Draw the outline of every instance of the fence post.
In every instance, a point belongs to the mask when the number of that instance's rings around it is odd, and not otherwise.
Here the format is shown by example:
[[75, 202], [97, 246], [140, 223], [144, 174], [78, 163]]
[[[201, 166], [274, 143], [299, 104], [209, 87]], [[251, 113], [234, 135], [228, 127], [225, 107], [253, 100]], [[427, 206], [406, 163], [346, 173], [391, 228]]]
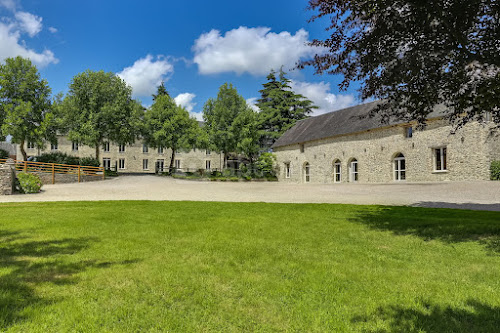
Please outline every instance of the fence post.
[[55, 165], [56, 164], [52, 163], [52, 184], [55, 184]]
[[105, 180], [105, 169], [106, 168], [102, 167], [102, 180]]
[[27, 161], [24, 161], [24, 172], [27, 173]]
[[81, 179], [80, 181], [81, 176], [80, 169], [80, 164], [78, 167], [78, 181], [80, 184]]

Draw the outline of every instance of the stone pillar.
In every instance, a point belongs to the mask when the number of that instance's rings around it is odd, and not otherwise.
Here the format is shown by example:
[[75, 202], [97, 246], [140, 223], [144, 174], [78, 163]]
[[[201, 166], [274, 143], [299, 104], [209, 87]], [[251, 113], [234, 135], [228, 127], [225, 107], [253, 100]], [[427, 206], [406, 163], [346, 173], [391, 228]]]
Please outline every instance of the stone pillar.
[[0, 195], [12, 195], [15, 190], [15, 181], [16, 177], [15, 170], [15, 164], [14, 160], [8, 159], [5, 164], [0, 165]]

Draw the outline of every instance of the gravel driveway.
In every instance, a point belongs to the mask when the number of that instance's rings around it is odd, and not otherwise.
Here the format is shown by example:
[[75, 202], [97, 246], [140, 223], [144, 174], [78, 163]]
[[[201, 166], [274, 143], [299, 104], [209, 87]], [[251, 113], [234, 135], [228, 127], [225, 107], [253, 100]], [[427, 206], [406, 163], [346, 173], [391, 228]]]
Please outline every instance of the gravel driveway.
[[164, 200], [262, 202], [301, 203], [337, 203], [360, 204], [405, 205], [428, 207], [438, 207], [500, 211], [500, 182], [467, 182], [383, 184], [287, 184], [271, 182], [215, 182], [179, 180], [151, 175], [139, 175], [135, 176], [125, 176], [98, 182], [45, 185], [41, 194], [0, 196], [0, 202], [70, 201], [119, 200]]

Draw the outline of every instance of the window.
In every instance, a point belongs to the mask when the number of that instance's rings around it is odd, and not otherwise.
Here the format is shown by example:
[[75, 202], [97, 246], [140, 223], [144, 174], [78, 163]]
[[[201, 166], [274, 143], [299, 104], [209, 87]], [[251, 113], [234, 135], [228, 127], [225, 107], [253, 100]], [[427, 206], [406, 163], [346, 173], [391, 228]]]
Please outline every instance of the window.
[[413, 129], [410, 125], [409, 127], [405, 127], [405, 138], [412, 138], [413, 134]]
[[207, 149], [206, 151], [206, 155], [211, 155], [211, 150]]
[[394, 159], [394, 179], [397, 181], [402, 181], [406, 180], [406, 173], [405, 158], [403, 154], [399, 152]]
[[441, 147], [443, 148], [438, 148], [434, 149], [435, 169], [435, 171], [446, 171], [447, 169], [447, 151], [446, 147]]
[[51, 150], [58, 150], [58, 144], [57, 139], [55, 142], [51, 143]]
[[30, 141], [28, 141], [27, 146], [28, 149], [35, 149], [35, 143]]
[[164, 160], [162, 159], [158, 159], [156, 163], [156, 170], [157, 174], [159, 172], [163, 172], [164, 170]]
[[125, 152], [125, 145], [121, 144], [119, 146], [119, 152]]
[[285, 178], [289, 179], [291, 176], [291, 167], [290, 163], [285, 163]]
[[334, 163], [334, 182], [336, 183], [340, 183], [342, 179], [341, 174], [341, 164], [340, 160], [336, 160]]
[[164, 152], [164, 148], [162, 147], [158, 147], [158, 154], [163, 154]]
[[149, 169], [149, 165], [147, 164], [149, 164], [149, 160], [147, 159], [143, 159], [143, 170], [147, 170]]
[[119, 169], [125, 169], [125, 159], [121, 158], [120, 160], [119, 158]]
[[206, 170], [211, 170], [211, 161], [210, 160], [206, 160]]
[[109, 142], [107, 142], [103, 144], [103, 151], [105, 152], [109, 152], [110, 150], [110, 146]]
[[307, 161], [304, 165], [304, 170], [305, 182], [308, 183], [310, 182], [310, 165]]
[[79, 147], [79, 146], [78, 142], [72, 142], [72, 151], [78, 151]]
[[356, 182], [359, 180], [358, 169], [358, 162], [356, 159], [352, 159], [349, 165], [349, 168], [350, 182]]
[[148, 145], [147, 144], [143, 144], [143, 147], [142, 152], [144, 153], [148, 153], [149, 149], [148, 150]]
[[300, 144], [300, 153], [304, 153], [305, 150], [304, 145], [305, 144]]
[[111, 168], [111, 159], [109, 158], [103, 158], [103, 166], [105, 170], [110, 170]]
[[173, 166], [177, 169], [180, 169], [181, 167], [181, 160], [177, 159], [175, 161], [175, 165]]

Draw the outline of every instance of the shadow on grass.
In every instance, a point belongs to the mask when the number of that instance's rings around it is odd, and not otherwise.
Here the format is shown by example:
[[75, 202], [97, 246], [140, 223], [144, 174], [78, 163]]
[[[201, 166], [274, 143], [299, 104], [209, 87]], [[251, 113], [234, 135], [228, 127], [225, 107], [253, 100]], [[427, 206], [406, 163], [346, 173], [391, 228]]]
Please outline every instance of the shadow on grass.
[[397, 235], [411, 235], [419, 237], [427, 241], [432, 240], [438, 240], [447, 243], [451, 243], [468, 242], [472, 241], [480, 243], [492, 254], [500, 255], [500, 212], [461, 210], [449, 209], [416, 208], [412, 207], [381, 207], [374, 210], [363, 210], [350, 220], [351, 221], [364, 224], [373, 229], [386, 231], [390, 231]]
[[98, 242], [96, 238], [68, 238], [56, 240], [38, 241], [26, 241], [30, 237], [16, 232], [0, 231], [0, 268], [3, 273], [0, 276], [0, 332], [17, 322], [27, 319], [26, 309], [47, 305], [57, 301], [57, 299], [46, 299], [38, 296], [35, 289], [37, 285], [47, 283], [58, 285], [77, 283], [77, 274], [91, 268], [105, 268], [117, 264], [129, 264], [137, 261], [109, 262], [86, 261], [72, 262], [68, 260], [70, 255], [75, 254], [89, 247], [91, 243]]
[[399, 306], [391, 306], [378, 308], [374, 314], [354, 318], [351, 322], [356, 323], [366, 322], [369, 326], [371, 321], [378, 320], [382, 320], [387, 322], [390, 328], [389, 329], [367, 330], [369, 332], [446, 332], [465, 332], [469, 333], [482, 332], [498, 332], [500, 325], [500, 308], [484, 304], [474, 300], [468, 300], [464, 308], [454, 308], [447, 306], [432, 305], [428, 301], [421, 304], [420, 309], [406, 308]]

